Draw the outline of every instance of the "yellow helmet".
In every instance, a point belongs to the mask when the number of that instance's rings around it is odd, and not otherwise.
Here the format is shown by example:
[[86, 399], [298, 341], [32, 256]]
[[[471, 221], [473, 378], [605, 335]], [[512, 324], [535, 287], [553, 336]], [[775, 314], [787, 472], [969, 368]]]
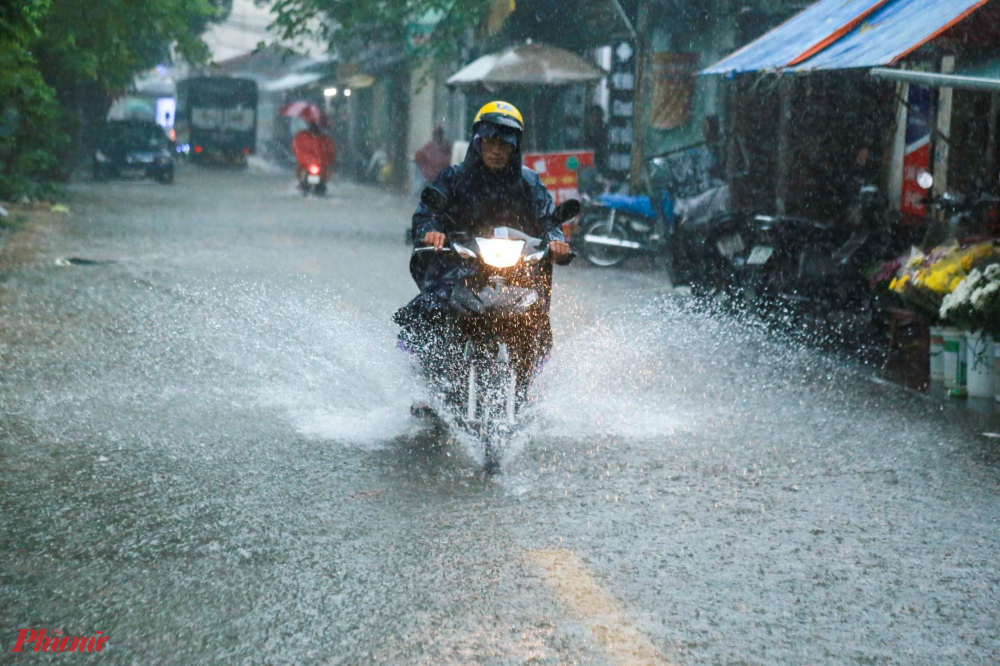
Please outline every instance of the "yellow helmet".
[[473, 124], [474, 129], [480, 122], [488, 122], [498, 126], [511, 128], [520, 133], [524, 130], [523, 118], [518, 109], [511, 104], [501, 101], [492, 101], [481, 108], [475, 116]]

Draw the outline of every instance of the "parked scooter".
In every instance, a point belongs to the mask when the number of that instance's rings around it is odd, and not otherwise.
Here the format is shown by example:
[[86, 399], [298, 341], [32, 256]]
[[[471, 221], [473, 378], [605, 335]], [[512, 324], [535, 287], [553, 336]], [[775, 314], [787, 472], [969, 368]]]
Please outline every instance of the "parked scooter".
[[[934, 209], [942, 211], [942, 215], [929, 223], [922, 245], [927, 248], [939, 245], [950, 239], [968, 239], [995, 236], [1000, 232], [1000, 196], [987, 188], [980, 186], [976, 195], [968, 196], [950, 190], [938, 196], [927, 199], [926, 203]], [[927, 183], [933, 183], [928, 174]]]
[[811, 323], [824, 325], [823, 330], [849, 337], [868, 334], [882, 325], [884, 305], [868, 286], [864, 271], [872, 264], [901, 251], [906, 239], [892, 235], [877, 188], [863, 185], [845, 223], [833, 224], [792, 216], [755, 215], [744, 219], [743, 223], [708, 239], [711, 245], [728, 264], [730, 278], [724, 288], [743, 308], [759, 314], [779, 314], [786, 317], [809, 319]]
[[[701, 249], [704, 238], [716, 228], [732, 226], [734, 217], [730, 210], [730, 191], [728, 185], [713, 175], [704, 160], [715, 159], [703, 150], [704, 144], [697, 144], [652, 157], [643, 162], [645, 194], [633, 195], [605, 192], [585, 197], [585, 206], [574, 245], [592, 265], [603, 267], [620, 265], [632, 257], [642, 255], [666, 255], [671, 281], [676, 284], [690, 281], [693, 275], [704, 276], [718, 267], [714, 257], [706, 255]], [[688, 178], [699, 173], [704, 177], [694, 179], [698, 187], [686, 186], [675, 192], [674, 185], [687, 181], [671, 172], [680, 165]], [[673, 161], [674, 156], [680, 156], [682, 162]]]

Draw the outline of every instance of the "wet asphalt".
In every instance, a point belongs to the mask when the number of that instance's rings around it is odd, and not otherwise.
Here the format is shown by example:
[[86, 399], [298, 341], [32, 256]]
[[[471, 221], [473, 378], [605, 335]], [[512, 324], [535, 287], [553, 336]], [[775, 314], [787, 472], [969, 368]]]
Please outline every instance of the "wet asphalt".
[[[391, 312], [414, 294], [403, 235], [413, 203], [406, 197], [340, 182], [325, 199], [301, 199], [287, 173], [256, 166], [246, 171], [182, 168], [173, 187], [144, 182], [75, 183], [69, 190], [70, 213], [34, 235], [32, 260], [0, 264], [0, 663], [205, 664], [469, 664], [984, 665], [1000, 663], [1000, 439], [1000, 422], [991, 403], [948, 403], [880, 381], [874, 369], [749, 323], [705, 312], [645, 265], [610, 271], [574, 266], [557, 271], [554, 295], [555, 355], [538, 382], [539, 399], [494, 479], [482, 474], [479, 446], [459, 432], [438, 433], [409, 417], [408, 406], [423, 391], [406, 356], [395, 349]], [[110, 637], [100, 654], [10, 653], [21, 629]]]

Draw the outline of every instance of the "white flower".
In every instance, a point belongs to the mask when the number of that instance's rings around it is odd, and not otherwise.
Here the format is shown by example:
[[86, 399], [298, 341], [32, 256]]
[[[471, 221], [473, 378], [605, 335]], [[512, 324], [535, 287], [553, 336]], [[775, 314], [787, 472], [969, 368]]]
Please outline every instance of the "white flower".
[[986, 284], [986, 285], [976, 290], [971, 297], [971, 303], [975, 309], [985, 309], [985, 306], [989, 297], [1000, 290], [1000, 281], [993, 281]]
[[946, 320], [951, 310], [962, 306], [969, 302], [975, 289], [976, 285], [982, 277], [981, 273], [978, 269], [974, 269], [967, 277], [960, 282], [955, 291], [950, 294], [945, 295], [939, 311], [939, 316]]

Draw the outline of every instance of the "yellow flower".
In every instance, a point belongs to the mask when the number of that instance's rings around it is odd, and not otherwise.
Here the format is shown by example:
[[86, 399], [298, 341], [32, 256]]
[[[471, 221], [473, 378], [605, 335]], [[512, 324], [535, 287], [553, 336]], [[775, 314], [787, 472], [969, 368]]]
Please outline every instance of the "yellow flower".
[[963, 269], [967, 272], [971, 270], [974, 264], [980, 260], [993, 254], [993, 247], [991, 242], [976, 244], [962, 252], [959, 257], [960, 263]]
[[963, 282], [965, 278], [964, 276], [956, 276], [951, 282], [949, 286], [949, 293], [953, 293], [957, 289], [961, 282]]
[[898, 278], [893, 278], [889, 286], [890, 291], [891, 290], [895, 290], [897, 284]]
[[[928, 288], [937, 293], [950, 293], [950, 286], [953, 279], [959, 272], [958, 267], [953, 265], [941, 269], [932, 271], [925, 279], [924, 283]], [[960, 273], [959, 278], [964, 277], [964, 273]]]

